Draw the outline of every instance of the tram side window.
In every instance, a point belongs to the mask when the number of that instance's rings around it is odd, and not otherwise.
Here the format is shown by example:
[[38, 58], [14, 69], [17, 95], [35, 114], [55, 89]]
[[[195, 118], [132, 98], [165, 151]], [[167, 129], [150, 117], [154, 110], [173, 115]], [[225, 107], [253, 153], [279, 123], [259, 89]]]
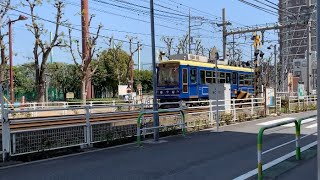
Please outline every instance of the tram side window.
[[226, 83], [230, 83], [231, 81], [231, 74], [230, 73], [226, 73]]
[[239, 83], [242, 87], [244, 84], [244, 75], [242, 74], [238, 75], [240, 76], [239, 79]]
[[197, 82], [197, 73], [196, 69], [191, 69], [190, 72], [190, 79], [192, 84], [196, 84]]
[[237, 84], [237, 73], [233, 72], [235, 73], [232, 73], [232, 84]]
[[220, 72], [220, 76], [219, 81], [221, 83], [226, 83], [225, 74], [226, 73]]
[[200, 84], [205, 84], [206, 77], [205, 76], [205, 71], [204, 70], [200, 70]]
[[213, 71], [206, 71], [206, 83], [212, 83], [212, 74], [213, 76], [212, 72]]
[[188, 78], [187, 69], [183, 69], [183, 83], [187, 83], [186, 84], [188, 83]]

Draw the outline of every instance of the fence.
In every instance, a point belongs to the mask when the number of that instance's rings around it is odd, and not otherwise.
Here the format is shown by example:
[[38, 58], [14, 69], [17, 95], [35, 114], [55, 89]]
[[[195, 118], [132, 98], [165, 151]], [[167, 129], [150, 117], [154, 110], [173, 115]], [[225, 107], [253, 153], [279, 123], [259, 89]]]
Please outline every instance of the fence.
[[[282, 147], [295, 142], [296, 144], [296, 150], [295, 148], [296, 154], [296, 159], [299, 160], [301, 159], [301, 157], [300, 140], [312, 135], [316, 134], [316, 132], [301, 137], [301, 126], [303, 121], [308, 119], [310, 122], [310, 119], [315, 117], [317, 116], [310, 116], [310, 117], [299, 119], [293, 119], [273, 124], [268, 126], [262, 127], [259, 131], [257, 138], [257, 156], [258, 166], [257, 164], [258, 170], [258, 179], [261, 180], [263, 179], [263, 174], [262, 155], [263, 155], [271, 152]], [[291, 141], [282, 144], [270, 149], [263, 152], [262, 151], [262, 140], [264, 131], [270, 129], [284, 125], [293, 123], [296, 124], [295, 125], [295, 139]], [[315, 119], [312, 120], [316, 120], [316, 117]]]
[[[137, 134], [137, 125], [136, 120], [140, 113], [144, 113], [150, 106], [150, 104], [129, 104], [118, 102], [119, 103], [107, 102], [88, 102], [89, 104], [85, 106], [71, 103], [68, 106], [62, 105], [58, 102], [49, 106], [33, 108], [20, 107], [13, 110], [3, 108], [2, 139], [1, 143], [3, 151], [4, 157], [20, 155], [29, 153], [76, 146], [89, 146], [95, 143], [118, 140], [129, 137], [135, 137]], [[183, 109], [185, 113], [184, 125], [190, 131], [237, 122], [240, 122], [267, 115], [275, 106], [265, 106], [265, 101], [261, 98], [250, 98], [252, 99], [240, 100], [235, 99], [227, 100], [219, 100], [217, 105], [215, 100], [203, 101], [177, 102], [179, 109]], [[163, 132], [181, 128], [178, 124], [182, 120], [178, 113], [169, 112], [160, 114], [160, 126], [177, 125], [172, 128], [162, 128]], [[143, 120], [142, 134], [144, 135], [152, 133], [152, 116], [146, 115]], [[280, 97], [276, 100], [277, 109], [281, 109], [282, 101]], [[314, 102], [315, 99], [309, 98], [305, 98], [304, 104]], [[290, 104], [297, 103], [291, 100]]]

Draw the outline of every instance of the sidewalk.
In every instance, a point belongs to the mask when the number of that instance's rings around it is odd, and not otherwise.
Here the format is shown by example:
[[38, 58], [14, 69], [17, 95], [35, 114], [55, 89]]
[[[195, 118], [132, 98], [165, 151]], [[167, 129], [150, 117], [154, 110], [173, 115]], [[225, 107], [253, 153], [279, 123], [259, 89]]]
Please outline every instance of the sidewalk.
[[278, 177], [278, 179], [285, 180], [299, 180], [303, 179], [310, 180], [317, 180], [317, 158], [316, 156], [311, 159], [308, 160], [302, 164], [289, 171], [282, 175]]
[[317, 178], [317, 146], [314, 146], [301, 154], [301, 159], [302, 160], [298, 161], [293, 157], [271, 168], [264, 171], [264, 179], [271, 179], [292, 180], [299, 180], [303, 179], [310, 180], [316, 180]]

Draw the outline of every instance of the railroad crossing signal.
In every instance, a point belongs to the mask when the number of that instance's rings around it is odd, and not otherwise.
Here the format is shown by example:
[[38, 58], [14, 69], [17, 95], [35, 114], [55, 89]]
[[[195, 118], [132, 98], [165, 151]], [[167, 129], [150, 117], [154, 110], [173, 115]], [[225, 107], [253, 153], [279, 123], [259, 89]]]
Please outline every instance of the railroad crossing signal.
[[257, 49], [261, 47], [262, 45], [261, 41], [262, 35], [257, 35], [257, 32], [254, 32], [252, 39], [253, 41], [254, 39], [254, 48]]

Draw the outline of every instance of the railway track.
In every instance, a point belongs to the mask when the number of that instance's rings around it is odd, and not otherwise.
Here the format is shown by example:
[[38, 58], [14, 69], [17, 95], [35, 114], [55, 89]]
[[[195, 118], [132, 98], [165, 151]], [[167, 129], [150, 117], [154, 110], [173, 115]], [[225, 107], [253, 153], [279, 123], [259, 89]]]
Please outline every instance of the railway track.
[[[71, 126], [80, 126], [86, 124], [86, 118], [84, 114], [79, 115], [73, 115], [57, 116], [45, 117], [23, 118], [18, 118], [10, 119], [10, 131], [20, 131], [31, 130], [51, 128], [53, 127], [55, 128]], [[114, 123], [123, 122], [132, 120], [135, 124], [135, 121], [139, 115], [140, 112], [136, 111], [132, 112], [129, 111], [125, 112], [100, 113], [91, 114], [90, 119], [90, 124], [109, 123], [107, 122]], [[199, 113], [203, 112], [208, 111], [208, 107], [200, 107], [195, 109], [188, 109], [184, 110], [185, 114], [195, 113]], [[159, 117], [178, 115], [180, 112], [167, 112], [165, 113], [159, 113]], [[148, 114], [143, 117], [148, 118], [152, 118], [152, 114]], [[0, 128], [1, 130], [1, 125]]]

